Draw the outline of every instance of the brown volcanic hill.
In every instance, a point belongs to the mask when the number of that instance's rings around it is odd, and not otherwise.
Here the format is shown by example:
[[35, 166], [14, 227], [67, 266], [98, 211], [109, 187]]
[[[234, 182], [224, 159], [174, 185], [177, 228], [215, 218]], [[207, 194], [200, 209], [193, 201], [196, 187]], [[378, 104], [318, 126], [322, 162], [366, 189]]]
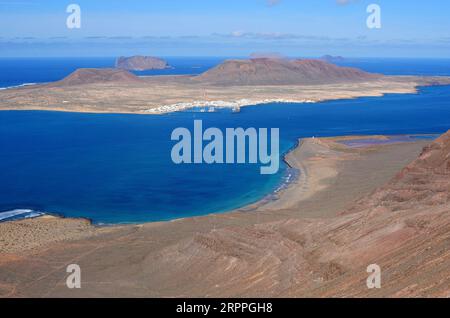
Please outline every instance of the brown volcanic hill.
[[[424, 149], [420, 157], [405, 168], [388, 184], [361, 200], [345, 214], [329, 219], [295, 219], [252, 226], [235, 226], [198, 234], [193, 238], [173, 245], [146, 261], [156, 268], [148, 274], [156, 279], [152, 282], [163, 289], [176, 290], [181, 295], [236, 297], [312, 297], [360, 297], [364, 296], [385, 297], [415, 297], [419, 296], [450, 297], [450, 131]], [[366, 282], [368, 275], [366, 269], [369, 264], [378, 264], [382, 271], [382, 289], [367, 289]]]
[[82, 68], [75, 71], [62, 80], [55, 83], [55, 85], [59, 86], [84, 85], [82, 84], [104, 83], [115, 82], [120, 83], [139, 83], [143, 81], [140, 78], [129, 72], [124, 70], [112, 69], [94, 69]]
[[223, 85], [299, 85], [322, 84], [329, 84], [345, 82], [355, 82], [373, 80], [378, 78], [382, 75], [372, 74], [353, 68], [341, 67], [319, 60], [295, 60], [264, 58], [258, 58], [247, 60], [229, 60], [194, 78], [194, 80], [210, 84]]
[[116, 61], [116, 68], [127, 70], [136, 71], [152, 70], [161, 69], [165, 69], [170, 68], [169, 64], [164, 60], [159, 58], [147, 56], [134, 56], [130, 57], [119, 57]]

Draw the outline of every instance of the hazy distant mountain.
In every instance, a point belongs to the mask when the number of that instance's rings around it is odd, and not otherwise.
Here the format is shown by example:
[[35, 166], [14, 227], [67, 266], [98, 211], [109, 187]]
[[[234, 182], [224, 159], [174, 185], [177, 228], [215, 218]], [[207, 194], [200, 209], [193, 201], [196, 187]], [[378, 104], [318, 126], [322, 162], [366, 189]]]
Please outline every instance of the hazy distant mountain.
[[381, 75], [368, 73], [355, 68], [341, 67], [319, 60], [303, 59], [305, 60], [296, 60], [265, 58], [257, 58], [248, 60], [228, 60], [198, 76], [194, 80], [212, 84], [223, 85], [297, 85], [320, 84], [347, 82], [354, 82], [372, 80], [381, 77]]
[[118, 83], [135, 83], [143, 81], [139, 77], [125, 70], [115, 69], [94, 69], [82, 68], [75, 71], [62, 80], [55, 83], [55, 84], [60, 85], [77, 85], [97, 83], [117, 82]]
[[116, 61], [116, 68], [133, 71], [155, 70], [156, 69], [165, 69], [170, 68], [169, 64], [164, 60], [159, 58], [147, 56], [133, 56], [131, 57], [119, 57]]
[[325, 55], [321, 57], [320, 60], [325, 61], [331, 63], [341, 62], [345, 61], [345, 58], [341, 56], [340, 56]]
[[251, 59], [265, 58], [276, 59], [285, 59], [286, 57], [280, 53], [276, 52], [254, 52], [249, 55]]

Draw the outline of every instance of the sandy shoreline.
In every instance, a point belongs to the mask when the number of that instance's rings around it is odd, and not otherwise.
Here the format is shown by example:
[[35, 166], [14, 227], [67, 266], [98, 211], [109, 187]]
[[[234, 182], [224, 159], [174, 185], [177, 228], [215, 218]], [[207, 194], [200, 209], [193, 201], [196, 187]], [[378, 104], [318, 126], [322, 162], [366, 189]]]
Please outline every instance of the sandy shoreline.
[[[381, 145], [376, 144], [351, 148], [340, 142], [364, 139], [387, 140], [391, 137], [398, 137], [381, 135], [356, 136], [343, 136], [319, 138], [311, 138], [299, 139], [298, 144], [284, 156], [284, 161], [290, 168], [299, 171], [297, 177], [282, 186], [282, 187], [273, 200], [273, 194], [268, 195], [271, 199], [264, 199], [240, 209], [240, 211], [276, 212], [303, 208], [304, 202], [328, 188], [340, 195], [342, 191], [333, 188], [335, 182], [339, 182], [338, 177], [347, 163], [355, 164], [360, 161], [361, 157], [385, 149], [400, 147], [405, 149], [407, 159], [396, 164], [390, 169], [385, 168], [386, 172], [394, 174], [396, 168], [408, 164], [410, 148], [422, 147], [429, 143], [429, 140], [403, 141], [388, 143]], [[380, 181], [373, 175], [373, 180], [369, 181], [367, 189], [362, 189], [361, 193], [365, 193], [383, 184], [385, 179], [381, 176]], [[303, 213], [302, 217], [330, 217], [334, 216], [333, 212], [329, 213], [323, 213], [317, 210]], [[331, 199], [331, 204], [336, 204], [338, 200], [335, 196]], [[315, 205], [318, 200], [314, 199], [310, 201]], [[347, 192], [352, 192], [350, 188], [345, 187]], [[379, 158], [385, 160], [383, 153]], [[346, 165], [345, 169], [354, 169]], [[391, 160], [400, 160], [397, 158], [391, 158]], [[402, 136], [415, 136], [413, 135], [398, 135]], [[373, 154], [374, 158], [379, 157]], [[402, 157], [398, 153], [397, 157]], [[341, 209], [345, 207], [341, 204]]]
[[[429, 141], [421, 140], [412, 142], [351, 148], [337, 142], [344, 138], [339, 138], [305, 139], [287, 155], [286, 159], [292, 167], [301, 170], [302, 177], [280, 192], [278, 200], [271, 200], [226, 213], [186, 218], [165, 222], [105, 227], [94, 227], [85, 220], [77, 219], [63, 219], [49, 216], [18, 221], [0, 223], [0, 297], [39, 296], [73, 297], [124, 296], [170, 297], [179, 296], [206, 296], [211, 286], [208, 280], [192, 285], [192, 278], [186, 281], [179, 274], [181, 263], [179, 249], [185, 244], [194, 240], [195, 244], [204, 244], [220, 253], [238, 253], [229, 239], [243, 235], [257, 235], [241, 239], [250, 244], [259, 236], [264, 243], [267, 224], [292, 223], [294, 219], [307, 224], [323, 223], [333, 219], [358, 198], [371, 192], [387, 182], [403, 167], [416, 157]], [[69, 290], [64, 286], [65, 266], [73, 263], [80, 264], [85, 274], [83, 283], [88, 287], [77, 291]], [[230, 288], [224, 293], [217, 289], [218, 295], [260, 295], [238, 287], [240, 283], [234, 283], [235, 288]], [[215, 260], [215, 256], [199, 255], [196, 248], [187, 254], [204, 261]], [[222, 243], [215, 238], [211, 243], [209, 236], [229, 232]], [[280, 240], [269, 236], [266, 244], [282, 244]], [[273, 253], [268, 250], [261, 256], [263, 260]], [[170, 265], [160, 265], [161, 261], [166, 259]], [[188, 291], [183, 286], [193, 286], [194, 290]], [[263, 232], [250, 234], [260, 227]], [[251, 268], [238, 271], [243, 274]], [[209, 265], [199, 265], [206, 269]], [[264, 281], [272, 277], [268, 274]]]
[[[69, 296], [74, 295], [64, 287], [65, 267], [68, 263], [78, 263], [89, 276], [86, 283], [92, 288], [80, 290], [80, 296], [112, 296], [116, 293], [108, 287], [114, 281], [114, 286], [120, 286], [120, 295], [135, 296], [143, 295], [157, 297], [183, 295], [170, 285], [176, 277], [169, 279], [145, 260], [160, 255], [170, 255], [171, 247], [196, 237], [230, 229], [242, 229], [290, 219], [306, 220], [310, 218], [331, 219], [357, 198], [372, 191], [386, 182], [402, 167], [412, 160], [429, 141], [424, 141], [351, 149], [335, 142], [336, 138], [305, 139], [287, 155], [286, 159], [293, 168], [301, 169], [304, 176], [279, 193], [279, 199], [275, 201], [261, 202], [253, 206], [226, 213], [180, 219], [174, 221], [110, 227], [94, 227], [85, 220], [75, 219], [63, 219], [49, 216], [12, 222], [0, 223], [0, 296]], [[161, 286], [156, 289], [140, 288], [143, 279], [147, 286]], [[25, 271], [33, 274], [25, 277], [21, 274]], [[110, 268], [106, 273], [100, 268]], [[39, 273], [46, 273], [43, 280]], [[205, 288], [205, 284], [199, 284], [199, 288]], [[201, 296], [200, 289], [198, 293], [190, 294]], [[146, 268], [144, 277], [142, 266]], [[125, 286], [121, 281], [126, 280]]]
[[[44, 246], [57, 242], [83, 239], [118, 230], [126, 227], [130, 228], [144, 226], [154, 226], [158, 224], [188, 222], [197, 219], [209, 218], [211, 222], [216, 222], [215, 219], [222, 219], [233, 218], [237, 215], [251, 213], [255, 215], [254, 222], [259, 222], [265, 214], [273, 214], [282, 215], [284, 211], [295, 209], [304, 201], [314, 196], [332, 185], [329, 181], [335, 179], [342, 168], [338, 163], [347, 161], [354, 162], [363, 154], [377, 148], [383, 148], [396, 147], [396, 145], [378, 146], [355, 149], [350, 149], [344, 145], [334, 142], [338, 140], [365, 138], [361, 136], [353, 136], [351, 137], [319, 138], [310, 138], [299, 140], [298, 144], [284, 156], [284, 160], [292, 168], [300, 171], [298, 177], [283, 185], [279, 191], [268, 195], [271, 199], [264, 198], [255, 203], [236, 210], [218, 214], [177, 219], [165, 222], [158, 222], [130, 225], [121, 225], [95, 226], [87, 219], [82, 219], [63, 218], [50, 214], [35, 218], [4, 222], [0, 223], [0, 254], [18, 253], [26, 255], [29, 250], [33, 252]], [[404, 147], [414, 149], [414, 153], [429, 141], [414, 141]], [[326, 216], [333, 216], [333, 211], [323, 212], [315, 210], [314, 215], [305, 212], [303, 216], [313, 217]], [[383, 136], [370, 136], [370, 138], [387, 138]], [[14, 236], [21, 237], [23, 241], [18, 241]], [[276, 199], [272, 198], [276, 194]]]

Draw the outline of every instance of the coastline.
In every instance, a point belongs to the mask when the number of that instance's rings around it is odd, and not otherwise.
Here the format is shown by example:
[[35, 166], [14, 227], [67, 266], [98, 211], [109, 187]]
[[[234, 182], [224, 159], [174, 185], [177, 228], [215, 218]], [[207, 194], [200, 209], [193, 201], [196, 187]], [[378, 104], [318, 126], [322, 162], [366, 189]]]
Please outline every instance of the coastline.
[[44, 85], [47, 83], [24, 83], [22, 84], [16, 85], [4, 87], [0, 87], [0, 90], [17, 89], [15, 88], [27, 87], [39, 85]]
[[364, 97], [379, 97], [388, 94], [402, 94], [415, 93], [423, 86], [450, 85], [450, 77], [396, 76], [386, 76], [381, 79], [357, 83], [302, 85], [220, 86], [192, 83], [185, 77], [167, 76], [163, 79], [155, 77], [146, 78], [142, 83], [129, 83], [125, 84], [115, 83], [89, 84], [69, 86], [58, 86], [47, 84], [0, 90], [0, 110], [39, 110], [90, 113], [147, 114], [164, 114], [188, 109], [204, 105], [214, 107], [237, 109], [247, 106], [271, 103], [316, 103], [326, 101]]
[[281, 104], [286, 103], [296, 103], [300, 104], [309, 103], [316, 103], [320, 101], [306, 99], [302, 100], [276, 99], [253, 100], [251, 99], [240, 99], [242, 100], [228, 101], [219, 100], [209, 101], [203, 100], [191, 102], [182, 103], [178, 103], [170, 105], [164, 105], [144, 111], [153, 114], [163, 114], [180, 111], [183, 111], [198, 107], [206, 107], [227, 108], [231, 108], [233, 111], [238, 110], [242, 107], [249, 106], [263, 105], [273, 103], [277, 103]]
[[[328, 280], [358, 264], [328, 265], [327, 259], [318, 260], [304, 248], [318, 248], [310, 239], [316, 240], [315, 230], [324, 241], [319, 247], [325, 257], [332, 257], [334, 250], [326, 238], [328, 228], [339, 228], [346, 222], [359, 221], [360, 213], [340, 217], [343, 207], [353, 206], [356, 200], [380, 187], [390, 180], [419, 154], [430, 141], [420, 140], [412, 142], [370, 146], [359, 148], [349, 148], [336, 142], [345, 137], [304, 139], [301, 147], [296, 147], [290, 154], [293, 161], [301, 155], [308, 159], [302, 163], [309, 169], [305, 184], [312, 184], [311, 179], [321, 180], [320, 187], [308, 195], [297, 197], [290, 196], [288, 191], [298, 191], [305, 182], [295, 182], [287, 189], [280, 192], [280, 199], [274, 202], [291, 208], [281, 208], [264, 204], [251, 211], [242, 209], [225, 213], [179, 219], [171, 221], [108, 227], [95, 227], [85, 220], [44, 217], [19, 221], [0, 223], [0, 297], [17, 297], [21, 296], [38, 297], [98, 297], [137, 296], [154, 297], [234, 295], [255, 296], [284, 295], [292, 297], [291, 291], [284, 288], [283, 277], [291, 281], [291, 274], [282, 269], [296, 259], [300, 267], [299, 272], [306, 291], [322, 277]], [[80, 265], [84, 272], [89, 274], [83, 278], [83, 284], [88, 287], [77, 290], [68, 290], [64, 284], [67, 264], [75, 263]], [[317, 170], [334, 166], [336, 174], [331, 178], [322, 178]], [[210, 279], [197, 281], [194, 277], [200, 267]], [[271, 274], [274, 269], [283, 281], [273, 286], [275, 277]], [[303, 257], [307, 257], [308, 271], [303, 270]], [[194, 271], [186, 274], [185, 266], [192, 267]], [[269, 274], [262, 277], [258, 274], [267, 270]], [[314, 270], [314, 277], [303, 274]], [[311, 153], [305, 153], [310, 146]], [[22, 272], [30, 273], [23, 277]], [[371, 138], [383, 137], [363, 136]]]
[[[207, 223], [207, 228], [211, 228], [211, 222], [226, 226], [229, 221], [233, 222], [244, 219], [252, 224], [258, 223], [265, 219], [270, 220], [281, 218], [288, 210], [290, 216], [305, 217], [331, 217], [343, 206], [348, 203], [348, 197], [343, 200], [336, 198], [329, 204], [337, 206], [333, 209], [316, 209], [317, 201], [314, 197], [327, 190], [337, 192], [332, 182], [341, 173], [350, 169], [340, 166], [341, 162], [358, 162], [363, 154], [369, 154], [377, 149], [402, 147], [409, 150], [404, 156], [413, 159], [411, 152], [415, 155], [428, 141], [418, 140], [405, 147], [405, 143], [351, 149], [343, 144], [336, 143], [336, 140], [363, 138], [359, 136], [322, 138], [308, 138], [299, 140], [298, 144], [283, 157], [290, 168], [299, 170], [299, 177], [291, 179], [290, 182], [282, 184], [264, 198], [254, 203], [238, 209], [226, 212], [182, 218], [173, 220], [138, 224], [120, 224], [104, 226], [96, 226], [87, 219], [76, 219], [60, 217], [56, 214], [48, 214], [35, 218], [1, 222], [0, 227], [4, 237], [0, 237], [0, 242], [8, 243], [8, 247], [0, 246], [0, 254], [25, 254], [38, 251], [44, 246], [55, 244], [62, 242], [91, 238], [99, 235], [129, 229], [176, 225], [184, 223], [197, 223], [200, 219]], [[18, 230], [22, 237], [27, 236], [33, 237], [27, 242], [19, 242], [12, 240], [11, 233]], [[301, 207], [304, 202], [312, 206], [314, 211], [302, 211]], [[382, 184], [381, 181], [374, 184], [369, 182], [370, 189]], [[372, 138], [386, 138], [382, 136], [368, 136]], [[382, 178], [383, 182], [390, 178]], [[292, 213], [296, 208], [298, 212]]]
[[[193, 217], [207, 216], [207, 215], [228, 213], [236, 211], [242, 211], [250, 209], [253, 206], [261, 206], [273, 200], [278, 200], [277, 195], [289, 187], [299, 178], [300, 170], [295, 167], [291, 166], [287, 159], [288, 155], [301, 146], [302, 139], [299, 139], [291, 149], [290, 149], [283, 155], [281, 159], [287, 166], [287, 170], [285, 172], [289, 174], [282, 177], [276, 188], [262, 197], [255, 202], [243, 206], [238, 208], [233, 208], [225, 211], [202, 214], [192, 216], [180, 217], [175, 219], [134, 223], [94, 223], [89, 217], [67, 217], [58, 212], [40, 211], [22, 208], [15, 208], [11, 210], [4, 211], [0, 211], [0, 216], [4, 213], [14, 213], [15, 211], [22, 212], [2, 219], [0, 217], [0, 224], [8, 222], [15, 222], [43, 218], [55, 218], [63, 220], [65, 219], [74, 220], [79, 220], [83, 222], [87, 222], [92, 226], [96, 228], [130, 226], [142, 224], [169, 222], [186, 219]], [[17, 216], [25, 213], [26, 217], [17, 218]]]

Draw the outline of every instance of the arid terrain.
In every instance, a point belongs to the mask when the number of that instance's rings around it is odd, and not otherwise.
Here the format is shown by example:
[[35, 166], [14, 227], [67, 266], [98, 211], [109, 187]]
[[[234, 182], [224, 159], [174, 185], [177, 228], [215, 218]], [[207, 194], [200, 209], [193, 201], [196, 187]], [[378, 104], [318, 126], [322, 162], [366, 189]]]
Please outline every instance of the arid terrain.
[[[103, 296], [171, 297], [178, 296], [194, 297], [235, 296], [339, 297], [370, 296], [395, 297], [427, 296], [450, 297], [450, 204], [450, 132], [430, 144], [425, 140], [409, 142], [351, 147], [342, 144], [347, 138], [306, 139], [285, 158], [291, 166], [301, 170], [301, 177], [287, 189], [281, 192], [277, 201], [270, 200], [233, 212], [166, 222], [116, 227], [93, 228], [81, 220], [70, 220], [48, 217], [0, 224], [0, 292], [3, 297], [42, 296], [94, 297]], [[74, 290], [65, 287], [66, 266], [75, 263], [82, 268], [82, 288]], [[374, 262], [382, 268], [382, 289], [366, 288], [366, 267]], [[382, 139], [387, 137], [375, 136], [369, 138]]]
[[315, 102], [327, 100], [353, 98], [365, 96], [380, 96], [387, 93], [415, 93], [418, 86], [450, 84], [450, 77], [386, 76], [367, 73], [357, 69], [341, 67], [318, 60], [301, 60], [287, 61], [280, 59], [254, 59], [252, 60], [235, 60], [227, 61], [220, 65], [197, 76], [162, 76], [138, 77], [124, 70], [112, 69], [80, 69], [58, 82], [12, 89], [0, 90], [0, 110], [47, 110], [81, 112], [158, 114], [181, 110], [200, 105], [216, 105], [220, 107], [237, 107], [274, 102]]
[[[115, 297], [119, 296], [138, 297], [247, 297], [331, 297], [373, 296], [392, 297], [450, 297], [450, 131], [432, 143], [421, 139], [400, 142], [372, 143], [355, 146], [345, 144], [350, 140], [390, 141], [388, 136], [317, 138], [301, 140], [300, 145], [286, 156], [286, 163], [300, 171], [299, 178], [277, 194], [276, 201], [272, 197], [233, 212], [162, 222], [124, 226], [94, 227], [88, 221], [47, 216], [32, 219], [0, 223], [0, 297]], [[0, 109], [157, 114], [185, 109], [196, 105], [234, 107], [277, 101], [309, 102], [365, 96], [377, 96], [387, 93], [413, 93], [421, 85], [450, 84], [449, 77], [384, 76], [336, 66], [319, 60], [278, 60], [257, 58], [243, 61], [231, 60], [198, 76], [170, 76], [138, 77], [122, 69], [80, 69], [58, 82], [0, 91]], [[82, 271], [82, 289], [68, 289], [65, 284], [68, 264], [79, 264]], [[368, 289], [366, 267], [376, 263], [382, 268], [382, 289]]]

